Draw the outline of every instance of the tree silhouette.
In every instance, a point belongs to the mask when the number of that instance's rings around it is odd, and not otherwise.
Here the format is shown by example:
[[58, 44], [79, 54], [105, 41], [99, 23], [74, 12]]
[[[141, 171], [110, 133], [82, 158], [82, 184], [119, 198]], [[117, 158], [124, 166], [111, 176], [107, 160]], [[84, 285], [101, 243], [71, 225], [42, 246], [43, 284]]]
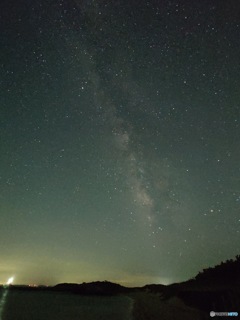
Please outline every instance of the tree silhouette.
[[215, 283], [223, 283], [227, 284], [231, 283], [240, 283], [240, 255], [237, 255], [235, 259], [230, 259], [220, 263], [220, 264], [212, 268], [212, 267], [205, 269], [202, 270], [204, 271], [199, 272], [197, 276], [195, 278], [197, 281]]

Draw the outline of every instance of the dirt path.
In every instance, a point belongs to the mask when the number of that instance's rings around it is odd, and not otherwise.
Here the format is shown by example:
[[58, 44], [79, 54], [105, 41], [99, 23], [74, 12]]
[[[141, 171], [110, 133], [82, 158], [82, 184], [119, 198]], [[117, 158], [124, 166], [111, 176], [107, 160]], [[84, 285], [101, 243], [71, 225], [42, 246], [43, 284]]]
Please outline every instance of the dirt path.
[[162, 301], [160, 296], [155, 294], [145, 293], [137, 293], [133, 295], [135, 302], [134, 301], [133, 311], [132, 315], [134, 320], [200, 320], [204, 319], [203, 315], [197, 310], [189, 307], [184, 304], [180, 299], [174, 297], [168, 301]]

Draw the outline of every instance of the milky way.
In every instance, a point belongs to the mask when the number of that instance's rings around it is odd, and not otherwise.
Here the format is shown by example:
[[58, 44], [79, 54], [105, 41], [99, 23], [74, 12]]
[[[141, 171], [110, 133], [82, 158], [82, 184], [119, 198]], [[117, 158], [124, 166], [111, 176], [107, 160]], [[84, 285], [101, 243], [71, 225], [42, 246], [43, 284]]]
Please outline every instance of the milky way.
[[140, 4], [135, 1], [54, 1], [41, 0], [16, 4], [5, 1], [1, 4], [1, 120], [0, 219], [0, 282], [4, 283], [13, 275], [16, 283], [31, 283], [54, 284], [60, 282], [78, 282], [100, 280], [109, 280], [132, 286], [150, 283], [168, 283], [185, 280], [195, 276], [200, 270], [235, 256], [240, 253], [239, 107], [240, 103], [239, 88], [240, 83], [239, 6], [232, 7], [224, 1], [198, 4], [178, 1], [146, 1]]

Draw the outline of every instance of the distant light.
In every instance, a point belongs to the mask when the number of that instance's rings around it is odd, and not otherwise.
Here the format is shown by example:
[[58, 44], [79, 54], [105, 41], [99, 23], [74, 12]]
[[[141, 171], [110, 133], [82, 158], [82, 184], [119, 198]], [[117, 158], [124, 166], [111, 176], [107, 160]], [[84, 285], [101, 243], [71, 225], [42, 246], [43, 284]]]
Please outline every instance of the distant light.
[[9, 285], [13, 283], [14, 279], [14, 277], [10, 277], [7, 282], [7, 285]]

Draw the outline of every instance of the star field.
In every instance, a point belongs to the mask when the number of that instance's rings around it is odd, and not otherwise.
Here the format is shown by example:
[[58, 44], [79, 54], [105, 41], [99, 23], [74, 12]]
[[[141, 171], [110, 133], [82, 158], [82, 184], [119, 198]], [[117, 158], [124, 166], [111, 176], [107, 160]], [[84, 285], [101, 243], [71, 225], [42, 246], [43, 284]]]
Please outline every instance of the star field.
[[232, 6], [224, 1], [193, 4], [189, 1], [146, 1], [142, 3], [135, 1], [50, 1], [45, 0], [28, 2], [24, 0], [20, 3], [3, 1], [0, 9], [1, 69], [0, 118], [1, 154], [0, 185], [0, 284], [13, 275], [16, 283], [55, 284], [59, 282], [78, 282], [100, 280], [108, 280], [131, 286], [149, 283], [169, 283], [186, 280], [194, 276], [202, 269], [239, 254], [240, 250], [240, 157], [239, 138], [240, 84], [239, 5]]

